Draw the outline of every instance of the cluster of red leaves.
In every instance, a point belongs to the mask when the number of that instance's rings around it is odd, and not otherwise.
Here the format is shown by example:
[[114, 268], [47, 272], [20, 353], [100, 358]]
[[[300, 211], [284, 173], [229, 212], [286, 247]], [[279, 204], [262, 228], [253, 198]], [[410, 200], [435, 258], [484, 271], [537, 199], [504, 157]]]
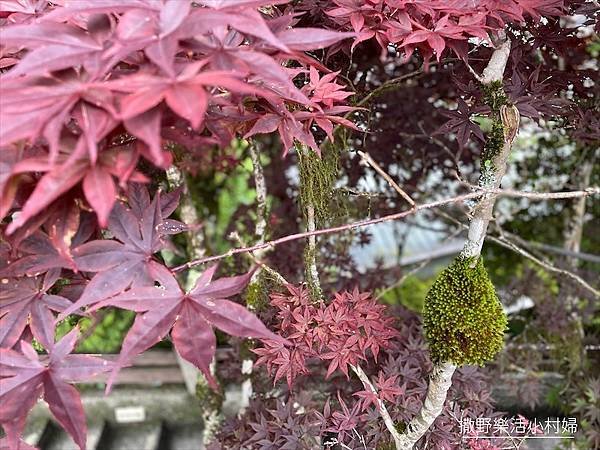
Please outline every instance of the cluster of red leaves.
[[564, 0], [485, 0], [474, 2], [459, 0], [431, 0], [424, 3], [410, 0], [334, 0], [322, 4], [322, 8], [339, 29], [353, 30], [358, 35], [353, 44], [355, 47], [359, 42], [375, 38], [385, 52], [391, 46], [402, 52], [407, 60], [417, 48], [427, 64], [434, 54], [439, 62], [445, 50], [449, 49], [462, 59], [467, 59], [468, 39], [473, 38], [488, 40], [490, 35], [502, 30], [507, 23], [523, 22], [528, 16], [536, 21], [542, 16], [559, 16], [565, 13]]
[[[233, 138], [278, 131], [286, 152], [297, 142], [319, 151], [311, 130], [316, 125], [331, 137], [334, 124], [353, 125], [341, 116], [353, 109], [340, 104], [349, 95], [322, 64], [303, 52], [329, 46], [354, 34], [316, 28], [294, 28], [296, 16], [268, 8], [272, 0], [118, 0], [65, 2], [41, 0], [8, 0], [0, 2], [0, 66], [2, 72], [0, 87], [0, 207], [2, 255], [9, 264], [2, 271], [0, 347], [11, 358], [0, 375], [2, 384], [0, 421], [8, 434], [8, 446], [15, 449], [26, 415], [43, 390], [55, 416], [83, 449], [86, 426], [77, 390], [62, 387], [58, 401], [37, 364], [17, 362], [34, 359], [30, 344], [34, 338], [51, 356], [55, 345], [55, 323], [70, 314], [91, 314], [106, 306], [130, 309], [138, 313], [109, 379], [108, 390], [118, 370], [169, 333], [178, 352], [210, 377], [208, 368], [216, 347], [213, 326], [235, 336], [279, 339], [245, 308], [227, 299], [241, 292], [251, 275], [212, 280], [217, 268], [208, 268], [191, 291], [185, 293], [157, 253], [170, 245], [168, 235], [187, 230], [184, 224], [167, 218], [178, 205], [179, 191], [151, 197], [139, 184], [150, 180], [139, 168], [142, 158], [162, 170], [172, 165], [174, 147], [193, 156], [215, 147], [225, 148]], [[73, 358], [71, 371], [79, 382], [93, 375], [83, 360]], [[75, 349], [77, 334], [74, 330], [62, 352], [66, 355]], [[25, 389], [31, 394], [30, 401], [14, 402]]]
[[278, 324], [277, 329], [280, 335], [286, 338], [292, 345], [285, 346], [279, 342], [264, 340], [265, 347], [253, 350], [258, 356], [257, 365], [265, 364], [269, 373], [274, 375], [275, 382], [284, 377], [290, 387], [298, 375], [309, 374], [308, 359], [315, 358], [328, 362], [326, 378], [339, 368], [347, 377], [349, 365], [355, 365], [370, 355], [376, 360], [381, 349], [387, 348], [397, 333], [392, 326], [393, 319], [385, 315], [385, 306], [380, 304], [368, 293], [361, 293], [356, 289], [351, 292], [336, 293], [330, 302], [315, 302], [310, 298], [307, 288], [303, 286], [287, 286], [288, 294], [272, 294], [270, 303], [277, 311]]
[[[2, 75], [0, 106], [2, 161], [0, 217], [4, 217], [14, 208], [21, 209], [8, 228], [8, 234], [27, 223], [63, 194], [81, 185], [86, 202], [96, 211], [100, 225], [105, 226], [118, 194], [115, 178], [123, 189], [127, 183], [146, 180], [135, 168], [141, 156], [159, 168], [169, 167], [173, 155], [164, 149], [166, 143], [177, 144], [195, 153], [212, 146], [226, 147], [234, 137], [279, 131], [286, 153], [297, 141], [318, 151], [311, 129], [314, 123], [331, 136], [334, 124], [354, 126], [341, 115], [353, 109], [338, 104], [349, 96], [331, 73], [321, 78], [316, 68], [327, 70], [319, 63], [302, 52], [323, 48], [354, 34], [315, 28], [292, 28], [296, 21], [294, 14], [282, 14], [273, 9], [270, 15], [258, 12], [256, 8], [270, 5], [272, 0], [256, 1], [123, 0], [62, 2], [4, 0], [0, 5], [1, 44], [0, 67], [11, 69]], [[301, 89], [295, 85], [310, 77], [310, 84]]]
[[[0, 276], [3, 287], [0, 294], [0, 423], [8, 435], [8, 448], [17, 448], [18, 436], [23, 428], [27, 414], [42, 393], [57, 421], [72, 435], [79, 448], [85, 448], [86, 422], [78, 391], [67, 383], [84, 381], [101, 372], [112, 370], [107, 386], [108, 391], [120, 368], [131, 363], [136, 356], [169, 335], [178, 353], [199, 368], [215, 387], [209, 368], [216, 350], [215, 326], [231, 335], [242, 337], [268, 338], [270, 342], [287, 342], [268, 330], [259, 319], [242, 306], [227, 299], [244, 290], [253, 272], [237, 277], [214, 279], [216, 266], [208, 268], [189, 292], [184, 292], [170, 269], [164, 265], [157, 253], [170, 245], [168, 236], [187, 229], [183, 223], [167, 218], [179, 204], [179, 190], [151, 198], [143, 185], [131, 184], [127, 203], [117, 202], [108, 219], [108, 231], [114, 238], [90, 239], [101, 236], [90, 213], [81, 213], [75, 203], [44, 215], [39, 229], [28, 235], [14, 233], [0, 248], [4, 267], [0, 266]], [[55, 323], [70, 314], [87, 315], [109, 305], [138, 312], [135, 321], [124, 340], [120, 354], [114, 363], [81, 355], [71, 355], [79, 335], [77, 327], [55, 344]], [[40, 360], [31, 344], [34, 338], [49, 353]], [[58, 280], [68, 284], [60, 288]]]
[[387, 401], [393, 403], [395, 403], [398, 397], [404, 393], [406, 387], [397, 387], [397, 375], [393, 375], [388, 378], [380, 371], [377, 378], [374, 383], [377, 393], [374, 392], [370, 389], [366, 389], [353, 394], [361, 400], [361, 408], [364, 412], [371, 404], [377, 408], [378, 408], [378, 401]]
[[[369, 399], [375, 400], [374, 396], [367, 394], [361, 381], [351, 373], [349, 379], [343, 376], [332, 376], [324, 383], [325, 366], [316, 363], [311, 369], [311, 376], [298, 378], [293, 389], [288, 391], [282, 385], [278, 395], [257, 395], [250, 402], [244, 416], [228, 419], [214, 441], [208, 448], [212, 450], [273, 449], [293, 449], [312, 450], [321, 446], [325, 448], [380, 448], [391, 442], [391, 436], [382, 421], [379, 411]], [[427, 346], [422, 335], [422, 328], [418, 315], [398, 307], [389, 310], [394, 316], [397, 336], [380, 352], [377, 365], [371, 360], [362, 362], [361, 366], [379, 391], [379, 398], [385, 401], [394, 423], [407, 423], [419, 412], [428, 390], [427, 377], [432, 367]], [[464, 440], [457, 418], [500, 417], [493, 409], [487, 378], [481, 368], [469, 366], [458, 369], [453, 378], [453, 385], [448, 394], [447, 406], [415, 448], [451, 449]], [[253, 382], [254, 387], [262, 386], [265, 391], [269, 389], [271, 380], [256, 373]], [[307, 295], [303, 289], [293, 288], [295, 293], [282, 298], [297, 298]], [[507, 445], [499, 434], [493, 441], [502, 448]], [[277, 370], [273, 365], [272, 377]]]

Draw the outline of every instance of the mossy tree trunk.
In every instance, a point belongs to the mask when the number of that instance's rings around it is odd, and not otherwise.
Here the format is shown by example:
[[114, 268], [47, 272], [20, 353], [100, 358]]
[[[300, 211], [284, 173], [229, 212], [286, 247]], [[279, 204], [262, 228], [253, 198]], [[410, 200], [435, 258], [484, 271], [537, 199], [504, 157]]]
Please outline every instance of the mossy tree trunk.
[[[497, 350], [498, 338], [498, 329], [506, 327], [506, 320], [488, 278], [482, 285], [475, 282], [471, 272], [485, 271], [479, 259], [497, 195], [487, 190], [499, 188], [504, 175], [513, 141], [519, 126], [519, 111], [512, 105], [508, 104], [503, 87], [503, 76], [510, 53], [511, 43], [509, 38], [502, 34], [499, 44], [492, 55], [482, 77], [478, 77], [491, 111], [492, 128], [488, 136], [482, 157], [479, 183], [479, 187], [486, 191], [479, 200], [473, 210], [466, 243], [456, 263], [463, 266], [459, 274], [448, 272], [452, 267], [443, 272], [430, 291], [425, 307], [433, 307], [429, 312], [430, 326], [426, 331], [426, 335], [435, 336], [437, 329], [447, 334], [447, 327], [452, 325], [440, 315], [440, 311], [447, 309], [449, 305], [443, 305], [444, 300], [459, 299], [473, 289], [478, 293], [481, 287], [485, 292], [485, 303], [490, 305], [491, 323], [484, 324], [484, 331], [489, 329], [491, 338], [488, 343], [490, 351], [473, 358], [478, 363], [481, 356], [486, 359]], [[461, 340], [452, 353], [435, 351], [435, 345], [430, 340], [430, 347], [434, 366], [430, 376], [427, 394], [421, 409], [408, 425], [396, 445], [397, 449], [410, 450], [426, 432], [441, 413], [457, 366], [464, 362], [474, 363], [470, 360], [472, 355], [468, 357], [461, 352], [468, 343], [475, 344], [478, 337], [466, 330], [454, 330], [456, 338]], [[439, 295], [442, 283], [447, 288], [458, 290]], [[480, 326], [480, 323], [472, 323], [467, 330], [473, 330]], [[471, 306], [477, 308], [482, 305], [478, 303]], [[473, 320], [483, 317], [475, 314]], [[424, 316], [429, 315], [426, 309]], [[479, 265], [481, 270], [477, 271]]]
[[[320, 156], [309, 148], [302, 146], [297, 147], [298, 161], [300, 176], [300, 200], [307, 231], [312, 232], [316, 230], [318, 225], [322, 225], [330, 219], [330, 204], [335, 182], [338, 176], [339, 166], [339, 149], [332, 145], [327, 145]], [[316, 236], [309, 236], [304, 254], [305, 274], [311, 296], [316, 301], [323, 301], [323, 295], [317, 265], [318, 250]]]

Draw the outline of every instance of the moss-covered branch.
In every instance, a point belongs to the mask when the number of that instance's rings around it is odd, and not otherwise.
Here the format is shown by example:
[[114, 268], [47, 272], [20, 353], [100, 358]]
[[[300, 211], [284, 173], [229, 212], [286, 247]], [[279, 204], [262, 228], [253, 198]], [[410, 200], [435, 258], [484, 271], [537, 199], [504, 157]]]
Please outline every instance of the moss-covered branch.
[[516, 107], [508, 104], [502, 81], [511, 46], [509, 39], [502, 34], [501, 41], [492, 55], [482, 77], [478, 77], [482, 85], [485, 100], [491, 109], [492, 130], [488, 135], [482, 158], [479, 186], [488, 191], [478, 200], [469, 226], [468, 237], [461, 254], [452, 265], [441, 273], [427, 295], [424, 307], [424, 324], [434, 366], [430, 377], [427, 395], [421, 409], [408, 425], [397, 448], [408, 450], [422, 437], [442, 411], [454, 372], [458, 366], [466, 364], [481, 364], [491, 359], [502, 347], [506, 318], [491, 282], [483, 265], [480, 255], [497, 194], [494, 190], [498, 189], [506, 170], [506, 165], [513, 141], [519, 126], [519, 113]]
[[[339, 169], [339, 149], [331, 144], [319, 155], [310, 149], [303, 147], [298, 147], [298, 163], [300, 175], [300, 199], [306, 224], [307, 231], [311, 233], [317, 231], [317, 226], [327, 222], [330, 218], [330, 202]], [[322, 300], [322, 294], [317, 267], [317, 255], [316, 236], [311, 234], [307, 239], [307, 245], [304, 255], [306, 279], [308, 283], [311, 295], [316, 300]]]

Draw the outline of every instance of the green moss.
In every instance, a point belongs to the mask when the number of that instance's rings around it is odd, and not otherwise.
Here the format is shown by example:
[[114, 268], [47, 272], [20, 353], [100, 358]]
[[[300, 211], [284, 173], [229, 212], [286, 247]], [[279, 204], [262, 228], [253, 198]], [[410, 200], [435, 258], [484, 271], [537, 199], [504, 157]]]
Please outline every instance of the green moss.
[[326, 146], [319, 155], [309, 148], [298, 148], [298, 163], [300, 174], [300, 199], [306, 217], [306, 205], [313, 205], [315, 210], [315, 218], [318, 226], [326, 223], [330, 218], [330, 203], [340, 168], [339, 164], [340, 150], [337, 146], [331, 144]]
[[264, 290], [258, 281], [249, 284], [246, 290], [246, 304], [248, 308], [254, 311], [261, 310], [265, 308], [268, 304], [268, 295], [265, 295]]
[[490, 83], [482, 85], [483, 100], [485, 104], [489, 106], [494, 111], [499, 111], [500, 107], [508, 103], [508, 99], [504, 90], [502, 81], [493, 81]]
[[[250, 283], [246, 289], [244, 298], [248, 309], [255, 313], [259, 313], [266, 310], [270, 303], [270, 293], [282, 290], [283, 286], [278, 279], [266, 270], [261, 270], [255, 280]], [[254, 359], [255, 355], [251, 350], [255, 348], [257, 342], [253, 339], [244, 339], [239, 343], [240, 359]]]
[[395, 422], [394, 425], [397, 431], [402, 434], [406, 431], [407, 425], [407, 423], [403, 421], [397, 421], [399, 422]]
[[223, 403], [224, 396], [221, 390], [216, 391], [210, 387], [204, 377], [199, 377], [198, 381], [196, 384], [196, 396], [202, 406], [204, 411], [219, 411]]
[[255, 312], [263, 311], [270, 304], [270, 299], [269, 294], [281, 287], [281, 285], [276, 278], [275, 278], [265, 270], [261, 270], [255, 281], [251, 282], [246, 289], [245, 298], [246, 304], [248, 308]]
[[492, 175], [495, 170], [493, 163], [495, 156], [502, 150], [504, 143], [504, 128], [500, 113], [500, 108], [509, 103], [501, 81], [494, 81], [490, 83], [482, 85], [483, 100], [485, 104], [489, 106], [491, 110], [489, 117], [491, 121], [491, 128], [486, 137], [486, 141], [482, 155], [481, 162], [481, 182], [484, 186], [492, 184], [494, 180]]
[[491, 168], [493, 158], [500, 152], [504, 145], [504, 129], [500, 116], [494, 117], [491, 129], [487, 135], [482, 157], [482, 163], [485, 168]]
[[480, 257], [475, 267], [470, 268], [471, 260], [460, 256], [447, 268], [441, 272], [426, 296], [423, 317], [426, 337], [428, 341], [432, 358], [436, 362], [451, 362], [459, 366], [468, 365], [481, 365], [493, 359], [503, 346], [503, 338], [507, 325], [507, 320], [494, 288]]
[[[300, 175], [300, 199], [305, 220], [309, 217], [307, 211], [309, 205], [313, 207], [316, 228], [327, 225], [333, 220], [334, 212], [338, 208], [332, 208], [332, 202], [335, 198], [334, 191], [335, 183], [338, 177], [339, 169], [340, 147], [330, 143], [321, 151], [321, 155], [306, 147], [298, 148], [298, 163]], [[310, 272], [311, 263], [316, 257], [315, 250], [306, 245], [303, 257], [311, 298], [315, 300], [322, 299], [322, 293], [320, 288]]]
[[382, 442], [378, 442], [377, 445], [376, 450], [394, 450], [397, 448], [396, 447], [393, 441], [389, 440], [385, 441], [385, 440]]

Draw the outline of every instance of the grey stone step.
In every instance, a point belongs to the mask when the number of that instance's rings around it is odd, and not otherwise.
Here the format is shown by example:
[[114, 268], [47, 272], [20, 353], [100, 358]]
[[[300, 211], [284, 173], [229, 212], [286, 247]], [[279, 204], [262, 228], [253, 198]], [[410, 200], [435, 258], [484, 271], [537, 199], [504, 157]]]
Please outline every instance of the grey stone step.
[[[48, 421], [43, 433], [36, 441], [31, 441], [31, 444], [36, 446], [44, 450], [78, 450], [77, 446], [70, 435], [57, 424], [52, 421]], [[104, 428], [104, 423], [97, 423], [88, 426], [86, 446], [88, 450], [96, 450]], [[30, 441], [26, 439], [26, 442], [30, 443]], [[27, 439], [29, 438], [28, 434]]]
[[185, 424], [187, 425], [169, 426], [163, 429], [163, 433], [160, 444], [160, 450], [203, 450], [204, 448], [202, 441], [203, 437], [202, 428], [201, 424]]
[[100, 440], [95, 450], [157, 450], [161, 449], [160, 445], [163, 428], [162, 423], [139, 423], [137, 424], [126, 424], [120, 425], [106, 424]]

